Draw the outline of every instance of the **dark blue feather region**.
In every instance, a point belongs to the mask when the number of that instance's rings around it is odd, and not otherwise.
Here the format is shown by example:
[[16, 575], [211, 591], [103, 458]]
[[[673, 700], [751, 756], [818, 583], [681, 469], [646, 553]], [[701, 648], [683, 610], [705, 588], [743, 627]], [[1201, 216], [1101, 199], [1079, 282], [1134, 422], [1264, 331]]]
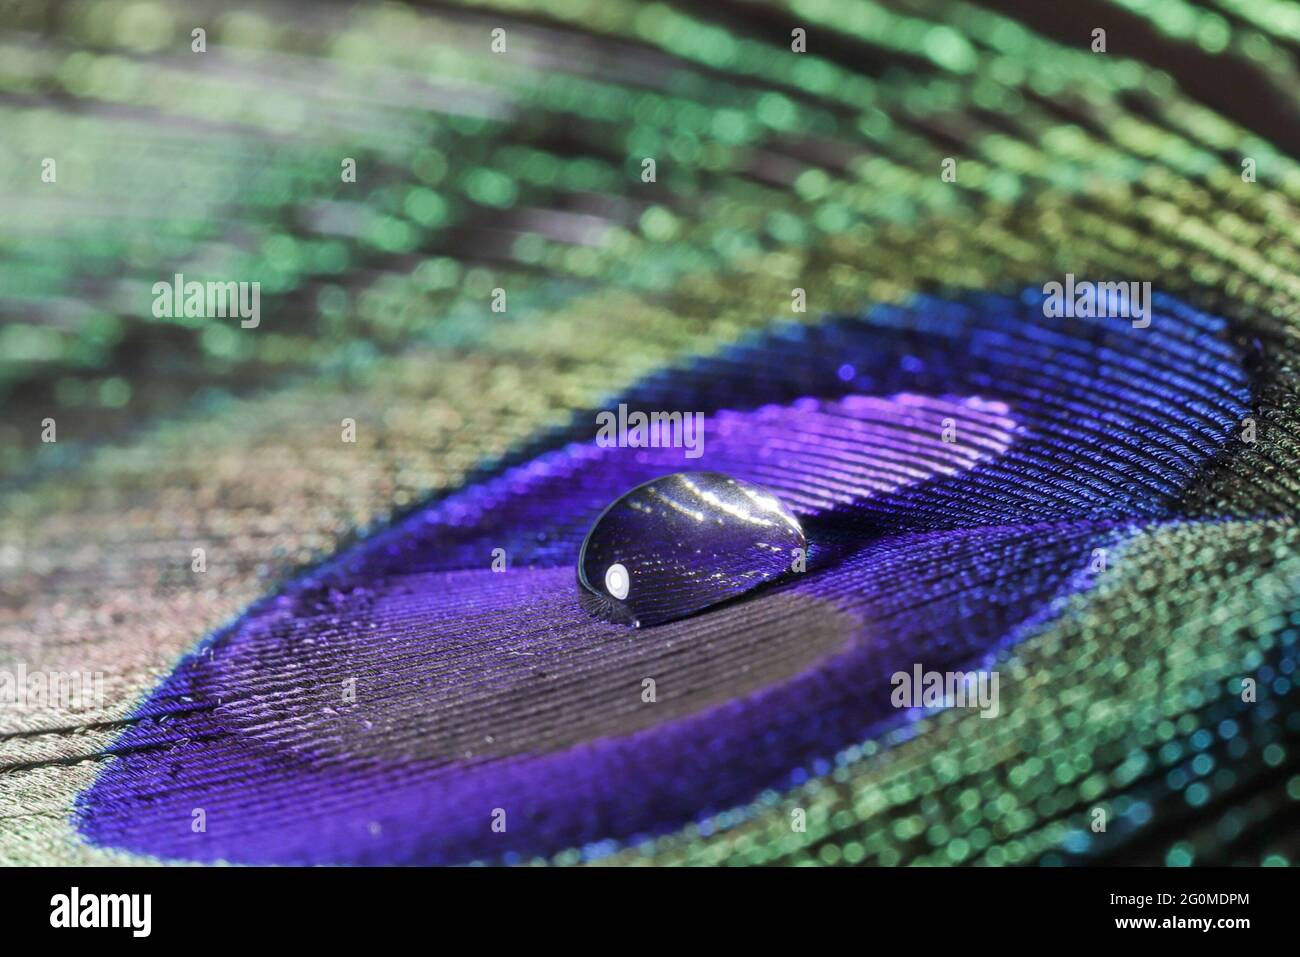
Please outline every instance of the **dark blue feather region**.
[[[1046, 320], [1037, 291], [1013, 298], [977, 294], [954, 300], [930, 298], [812, 325], [786, 325], [720, 354], [661, 372], [609, 401], [645, 410], [704, 411], [713, 430], [695, 467], [721, 471], [774, 488], [799, 513], [812, 548], [807, 573], [696, 617], [639, 633], [593, 619], [581, 606], [573, 570], [583, 533], [603, 507], [634, 484], [684, 467], [680, 449], [601, 449], [592, 442], [594, 410], [576, 416], [571, 431], [375, 535], [257, 604], [186, 658], [142, 706], [96, 783], [79, 797], [76, 824], [89, 842], [170, 858], [258, 863], [453, 863], [526, 860], [577, 848], [593, 855], [739, 805], [827, 770], [843, 749], [915, 717], [891, 706], [889, 676], [896, 670], [976, 667], [1053, 618], [1063, 597], [1089, 588], [1092, 550], [1119, 545], [1136, 526], [1178, 519], [1178, 502], [1249, 413], [1249, 383], [1222, 321], [1157, 294], [1151, 326], [1137, 330], [1124, 320]], [[952, 418], [970, 455], [953, 462], [933, 437]], [[496, 548], [510, 557], [504, 573], [489, 567]], [[656, 680], [658, 701], [642, 701], [644, 679]], [[194, 810], [203, 809], [206, 830], [193, 828]]]

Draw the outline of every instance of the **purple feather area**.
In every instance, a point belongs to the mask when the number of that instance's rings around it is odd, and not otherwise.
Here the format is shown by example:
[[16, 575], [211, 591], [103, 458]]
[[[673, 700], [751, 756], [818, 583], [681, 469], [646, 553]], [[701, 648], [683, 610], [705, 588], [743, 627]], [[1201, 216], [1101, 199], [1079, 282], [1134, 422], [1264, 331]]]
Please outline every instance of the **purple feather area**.
[[[681, 448], [603, 448], [594, 443], [596, 409], [563, 432], [542, 437], [453, 494], [424, 506], [259, 603], [188, 656], [142, 707], [95, 784], [79, 798], [77, 826], [90, 842], [171, 858], [259, 863], [447, 863], [517, 861], [577, 848], [588, 856], [701, 819], [828, 770], [843, 749], [916, 717], [892, 706], [890, 676], [897, 670], [975, 668], [1056, 615], [1063, 598], [1089, 587], [1092, 549], [1120, 544], [1133, 526], [1178, 519], [1177, 503], [1247, 411], [1248, 383], [1220, 322], [1158, 295], [1148, 329], [1108, 320], [1044, 322], [1040, 295], [974, 296], [957, 301], [926, 299], [812, 327], [793, 326], [652, 377], [604, 406], [705, 413], [703, 455], [686, 461]], [[689, 618], [638, 631], [595, 619], [581, 603], [574, 567], [584, 533], [608, 503], [639, 483], [686, 468], [719, 471], [773, 490], [800, 519], [809, 543], [807, 570]], [[506, 568], [492, 570], [494, 549], [504, 550]], [[207, 830], [190, 826], [201, 807]]]

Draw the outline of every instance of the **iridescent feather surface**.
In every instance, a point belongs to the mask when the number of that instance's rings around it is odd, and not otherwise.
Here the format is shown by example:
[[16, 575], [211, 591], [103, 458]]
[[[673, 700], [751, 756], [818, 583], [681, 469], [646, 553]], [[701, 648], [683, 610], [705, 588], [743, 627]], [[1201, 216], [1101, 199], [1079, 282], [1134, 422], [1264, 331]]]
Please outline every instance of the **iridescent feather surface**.
[[[0, 7], [0, 863], [1293, 864], [1300, 853], [1297, 689], [1300, 327], [1300, 6], [1278, 1], [1024, 2], [499, 0], [424, 5], [89, 2]], [[1144, 316], [1061, 315], [1048, 284], [1150, 283]], [[701, 416], [696, 445], [603, 440], [597, 423], [611, 412]], [[996, 676], [996, 699], [976, 707], [899, 695], [914, 674]], [[224, 285], [226, 312], [188, 305], [184, 281]], [[590, 607], [602, 586], [617, 604], [648, 609], [640, 629]], [[77, 701], [32, 692], [62, 676], [87, 676]], [[701, 524], [709, 517], [750, 521], [747, 534], [720, 540]]]

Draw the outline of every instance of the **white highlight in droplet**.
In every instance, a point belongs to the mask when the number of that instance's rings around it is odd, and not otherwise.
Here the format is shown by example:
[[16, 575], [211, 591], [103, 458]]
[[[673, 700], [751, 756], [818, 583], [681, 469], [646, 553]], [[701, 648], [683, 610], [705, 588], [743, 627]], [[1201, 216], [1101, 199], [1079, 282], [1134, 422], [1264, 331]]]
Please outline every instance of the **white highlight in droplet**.
[[605, 574], [605, 585], [609, 593], [618, 600], [622, 600], [627, 597], [630, 587], [630, 576], [625, 566], [620, 563], [613, 563], [607, 570]]

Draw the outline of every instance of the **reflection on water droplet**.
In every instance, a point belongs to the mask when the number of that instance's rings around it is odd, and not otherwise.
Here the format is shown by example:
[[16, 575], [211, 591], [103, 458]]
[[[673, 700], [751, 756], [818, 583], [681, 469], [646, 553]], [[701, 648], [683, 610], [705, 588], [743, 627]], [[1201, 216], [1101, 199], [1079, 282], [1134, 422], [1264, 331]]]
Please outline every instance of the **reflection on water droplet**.
[[615, 563], [608, 568], [605, 575], [605, 581], [606, 589], [610, 595], [617, 599], [622, 600], [627, 597], [630, 585], [626, 567], [620, 563]]
[[615, 619], [637, 625], [652, 625], [687, 616], [751, 590], [790, 571], [795, 558], [807, 547], [800, 523], [781, 500], [766, 489], [716, 472], [685, 472], [665, 476], [636, 487], [612, 503], [593, 524], [583, 544], [578, 563], [579, 582], [594, 598], [596, 609]]

